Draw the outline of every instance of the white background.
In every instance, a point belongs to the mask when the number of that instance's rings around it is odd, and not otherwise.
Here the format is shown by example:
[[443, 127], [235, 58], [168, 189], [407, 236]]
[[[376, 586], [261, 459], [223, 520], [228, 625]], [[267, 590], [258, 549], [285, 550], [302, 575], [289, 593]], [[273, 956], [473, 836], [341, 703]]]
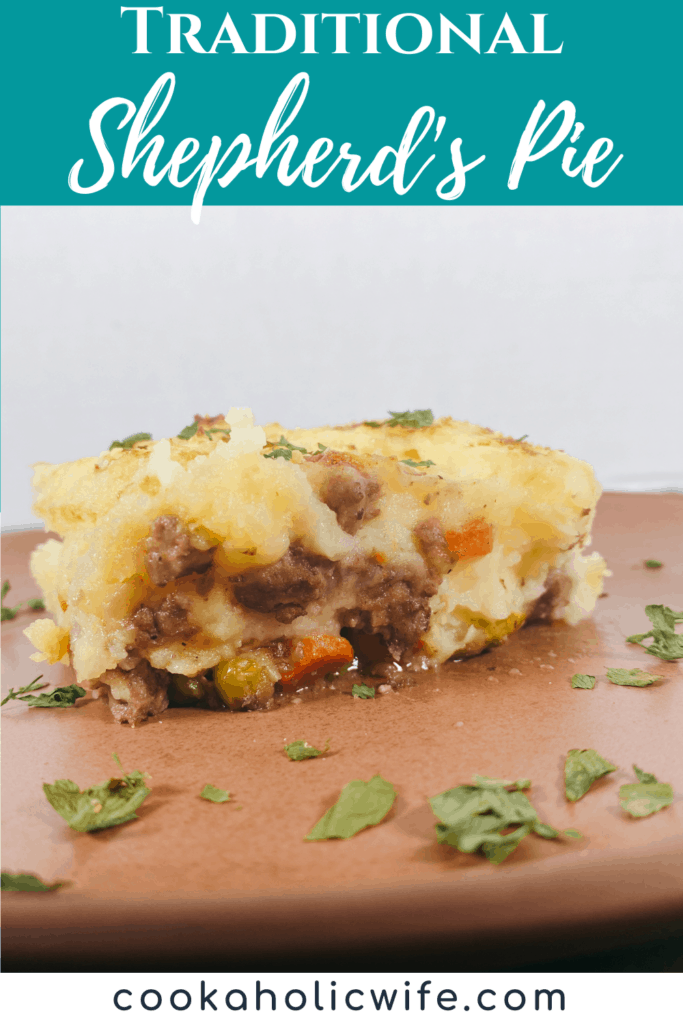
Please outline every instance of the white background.
[[[2, 975], [3, 1003], [9, 1008], [11, 1021], [48, 1019], [56, 1024], [91, 1024], [97, 1022], [150, 1021], [150, 1010], [141, 1008], [141, 996], [146, 990], [155, 989], [163, 999], [152, 1020], [157, 1022], [204, 1020], [252, 1022], [335, 1021], [398, 1021], [404, 1024], [412, 1020], [425, 1022], [457, 1020], [470, 1007], [464, 1019], [473, 1024], [483, 1021], [560, 1021], [564, 1024], [640, 1024], [647, 1020], [673, 1022], [680, 1007], [680, 981], [677, 973], [646, 974], [528, 973], [402, 973], [306, 974], [188, 973], [162, 974], [151, 972], [139, 974], [119, 971], [114, 974], [40, 974], [40, 984], [29, 986], [26, 974]], [[398, 992], [392, 1011], [375, 1009], [370, 992], [383, 990]], [[172, 992], [182, 989], [189, 993], [192, 1000], [183, 1018], [169, 1005]], [[539, 1010], [535, 1008], [536, 989], [562, 990], [566, 996], [564, 1013], [556, 995], [552, 1010], [548, 1011], [546, 996], [540, 995]], [[247, 1010], [227, 1011], [224, 998], [233, 989], [240, 989], [247, 997]], [[288, 1010], [283, 999], [291, 989], [300, 989], [308, 998], [302, 1010]], [[256, 1011], [254, 994], [257, 980], [276, 995], [277, 1005], [273, 1012], [271, 998], [264, 996], [260, 1011]], [[437, 1007], [438, 992], [447, 988], [456, 993], [457, 1003], [444, 1010]], [[201, 980], [207, 994], [216, 990], [213, 1000], [216, 1010], [207, 1005], [201, 1009]], [[422, 1012], [417, 991], [427, 978], [429, 992]], [[322, 1012], [314, 1008], [314, 980], [320, 981]], [[330, 1011], [330, 981], [336, 980], [337, 1010]], [[116, 1010], [113, 1000], [116, 991], [127, 988], [131, 995], [120, 994], [119, 1003], [130, 1010]], [[348, 1010], [344, 998], [350, 989], [361, 990], [350, 997], [351, 1003], [363, 1009]], [[404, 1010], [405, 980], [410, 981], [410, 1010]], [[151, 993], [145, 1000], [153, 1010], [158, 999]], [[188, 1000], [180, 993], [174, 1000], [182, 1008]], [[234, 993], [231, 1004], [239, 1007], [242, 998]], [[301, 996], [294, 995], [289, 1000], [297, 1007]], [[523, 992], [526, 1002], [519, 1010], [521, 1000], [517, 992]], [[505, 996], [510, 992], [508, 999], [513, 1011], [505, 1007]]]
[[232, 405], [252, 405], [259, 421], [308, 426], [384, 416], [386, 411], [425, 407], [565, 450], [591, 462], [606, 490], [682, 489], [681, 423], [683, 208], [499, 208], [495, 207], [317, 208], [205, 208], [199, 227], [191, 224], [188, 208], [30, 208], [3, 209], [3, 527], [35, 522], [30, 509], [30, 464], [37, 460], [59, 462], [102, 451], [111, 441], [137, 431], [151, 431], [156, 438], [176, 433], [198, 413], [225, 412]]

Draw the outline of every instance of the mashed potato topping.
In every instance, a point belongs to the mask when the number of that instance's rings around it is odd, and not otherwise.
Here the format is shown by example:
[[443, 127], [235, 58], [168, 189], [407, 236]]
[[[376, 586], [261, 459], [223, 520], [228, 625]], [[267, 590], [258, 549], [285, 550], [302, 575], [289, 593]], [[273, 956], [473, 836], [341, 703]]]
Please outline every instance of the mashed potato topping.
[[445, 417], [423, 427], [365, 424], [310, 430], [255, 426], [249, 409], [231, 409], [227, 417], [197, 418], [194, 436], [136, 443], [68, 464], [35, 466], [36, 512], [63, 540], [49, 540], [33, 553], [32, 570], [52, 618], [36, 620], [26, 632], [36, 647], [35, 660], [72, 662], [78, 679], [107, 694], [115, 718], [134, 723], [174, 702], [204, 701], [219, 708], [267, 705], [273, 692], [347, 663], [356, 655], [369, 666], [438, 665], [454, 655], [472, 654], [499, 642], [533, 617], [575, 623], [589, 615], [601, 590], [605, 564], [599, 554], [584, 555], [600, 490], [589, 465], [569, 456]]

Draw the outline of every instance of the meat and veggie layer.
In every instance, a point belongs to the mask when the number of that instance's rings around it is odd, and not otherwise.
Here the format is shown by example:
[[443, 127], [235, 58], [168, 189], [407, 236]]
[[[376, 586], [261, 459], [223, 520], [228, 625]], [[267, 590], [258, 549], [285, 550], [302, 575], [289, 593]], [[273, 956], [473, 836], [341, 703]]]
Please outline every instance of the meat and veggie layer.
[[134, 724], [174, 703], [236, 709], [267, 706], [277, 692], [290, 692], [357, 659], [372, 675], [389, 677], [405, 668], [432, 668], [452, 657], [479, 653], [533, 619], [578, 621], [591, 613], [606, 569], [599, 554], [583, 555], [600, 491], [589, 466], [571, 457], [446, 418], [432, 422], [431, 413], [393, 414], [389, 421], [307, 431], [255, 426], [248, 410], [232, 409], [226, 417], [199, 417], [175, 439], [122, 443], [99, 456], [57, 466], [40, 464], [35, 468], [36, 511], [63, 540], [49, 540], [33, 553], [32, 569], [52, 618], [36, 620], [26, 632], [38, 650], [33, 659], [73, 664], [77, 679], [108, 700], [115, 719]]

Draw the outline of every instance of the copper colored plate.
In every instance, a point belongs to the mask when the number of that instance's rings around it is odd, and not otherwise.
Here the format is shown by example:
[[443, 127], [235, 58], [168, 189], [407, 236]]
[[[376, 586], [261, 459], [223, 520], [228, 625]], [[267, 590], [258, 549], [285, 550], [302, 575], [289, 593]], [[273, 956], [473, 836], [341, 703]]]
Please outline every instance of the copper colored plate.
[[[111, 958], [121, 951], [166, 957], [169, 967], [191, 953], [258, 959], [286, 946], [305, 955], [366, 945], [444, 943], [454, 950], [534, 945], [548, 949], [571, 933], [577, 943], [679, 920], [683, 913], [683, 682], [680, 664], [660, 662], [623, 638], [648, 627], [643, 608], [649, 602], [683, 608], [683, 495], [606, 495], [601, 499], [593, 542], [614, 572], [591, 620], [573, 628], [564, 625], [528, 627], [488, 654], [452, 665], [407, 689], [373, 700], [355, 700], [343, 691], [271, 712], [224, 714], [176, 708], [134, 730], [116, 724], [102, 701], [84, 700], [69, 710], [36, 710], [14, 701], [3, 708], [3, 869], [72, 883], [48, 896], [11, 894], [3, 899], [3, 946], [10, 963], [30, 953], [48, 962], [61, 949]], [[502, 866], [437, 845], [428, 797], [470, 779], [473, 773], [532, 778], [531, 798], [544, 820], [561, 829], [577, 827], [586, 838], [571, 842], [529, 837]], [[84, 787], [111, 775], [115, 750], [126, 768], [150, 772], [152, 792], [134, 822], [95, 834], [75, 834], [46, 802], [41, 783], [67, 777]], [[378, 771], [396, 786], [399, 796], [389, 818], [350, 840], [307, 843], [302, 839], [351, 778], [369, 778]], [[673, 784], [677, 798], [671, 807], [646, 819], [632, 820], [619, 808], [618, 786], [633, 779], [632, 762]], [[562, 771], [565, 752], [571, 747], [593, 747], [619, 767], [575, 805], [565, 802]], [[29, 615], [3, 625], [3, 694], [39, 673], [22, 632]], [[26, 564], [29, 552], [44, 535], [34, 531], [3, 536], [3, 577], [12, 580], [11, 603], [36, 595]], [[605, 680], [605, 667], [640, 667], [661, 674], [663, 681], [644, 689], [616, 687]], [[332, 738], [327, 757], [293, 764], [284, 757], [283, 742], [303, 738], [319, 746]], [[233, 801], [217, 806], [198, 798], [206, 782], [231, 790]], [[594, 691], [572, 690], [569, 678], [576, 671], [598, 676]], [[51, 685], [72, 681], [71, 670], [56, 666], [44, 670]], [[645, 558], [661, 559], [663, 569], [645, 570]]]

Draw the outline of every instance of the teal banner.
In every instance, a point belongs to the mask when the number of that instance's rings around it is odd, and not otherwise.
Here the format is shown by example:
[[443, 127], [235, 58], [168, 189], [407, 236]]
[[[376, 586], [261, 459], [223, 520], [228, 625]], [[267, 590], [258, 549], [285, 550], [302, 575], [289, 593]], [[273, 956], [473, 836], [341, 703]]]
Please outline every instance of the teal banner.
[[633, 2], [455, 3], [375, 4], [367, 11], [285, 3], [268, 6], [212, 0], [184, 0], [182, 5], [125, 6], [104, 0], [74, 0], [69, 4], [6, 5], [4, 16], [2, 202], [6, 205], [188, 205], [196, 222], [204, 205], [398, 205], [596, 205], [681, 203], [680, 40], [683, 36], [683, 4], [670, 0], [654, 7]]

